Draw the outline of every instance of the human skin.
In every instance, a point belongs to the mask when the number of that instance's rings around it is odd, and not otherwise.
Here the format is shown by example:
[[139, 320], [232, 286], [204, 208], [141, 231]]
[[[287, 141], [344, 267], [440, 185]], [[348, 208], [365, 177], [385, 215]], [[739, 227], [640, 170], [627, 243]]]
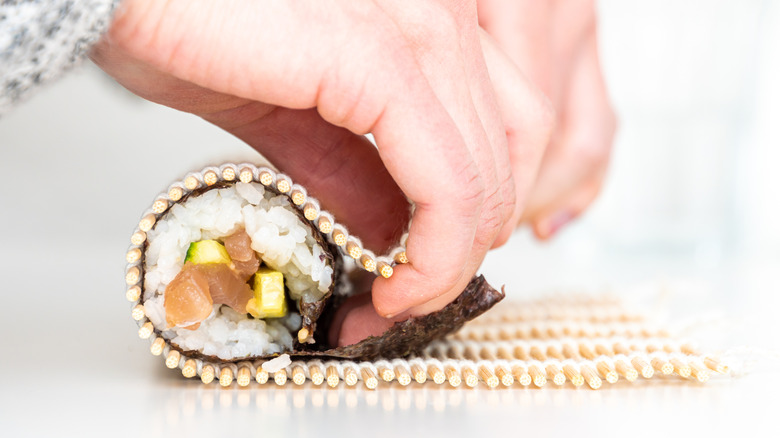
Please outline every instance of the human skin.
[[[506, 241], [519, 220], [556, 118], [548, 100], [503, 50], [480, 29], [476, 2], [448, 0], [398, 0], [309, 2], [249, 1], [126, 0], [121, 4], [109, 33], [92, 51], [92, 59], [127, 88], [145, 98], [202, 117], [245, 141], [302, 184], [371, 248], [379, 252], [396, 242], [408, 219], [407, 198], [415, 204], [407, 245], [408, 264], [397, 266], [392, 278], [374, 280], [371, 296], [356, 297], [340, 316], [331, 340], [342, 346], [381, 332], [395, 320], [436, 310], [453, 300], [466, 285], [491, 247]], [[376, 149], [361, 136], [369, 132], [376, 137]]]
[[522, 213], [521, 222], [531, 225], [539, 238], [547, 239], [564, 225], [584, 212], [597, 196], [603, 184], [617, 123], [615, 114], [609, 100], [598, 57], [596, 4], [594, 0], [479, 0], [479, 22], [518, 67], [539, 86], [555, 108], [556, 121], [551, 140]]

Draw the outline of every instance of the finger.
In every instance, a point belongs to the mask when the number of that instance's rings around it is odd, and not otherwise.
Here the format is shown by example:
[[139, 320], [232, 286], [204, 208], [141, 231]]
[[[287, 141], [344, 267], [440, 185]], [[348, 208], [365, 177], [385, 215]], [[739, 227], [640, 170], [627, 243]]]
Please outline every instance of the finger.
[[[417, 54], [423, 72], [437, 97], [447, 110], [466, 141], [466, 145], [476, 163], [485, 184], [486, 191], [477, 229], [468, 264], [470, 268], [464, 275], [473, 274], [495, 238], [497, 231], [512, 214], [515, 196], [504, 131], [479, 39], [476, 10], [476, 6], [463, 8], [454, 13], [448, 10], [433, 10], [440, 19], [434, 24], [429, 23], [422, 27], [412, 26], [413, 32], [407, 32], [407, 37], [414, 42], [420, 41], [426, 49]], [[416, 3], [414, 7], [425, 8]]]
[[532, 198], [526, 216], [532, 220], [540, 237], [547, 238], [564, 224], [580, 214], [595, 198], [602, 184], [608, 162], [616, 124], [615, 117], [610, 104], [599, 64], [595, 33], [589, 39], [572, 75], [572, 81], [561, 121], [561, 135], [551, 148], [549, 156], [545, 158], [537, 183], [539, 188]]
[[364, 293], [348, 298], [344, 304], [338, 308], [329, 332], [329, 344], [337, 346], [351, 345], [371, 336], [379, 336], [392, 326], [395, 321], [379, 316], [373, 306], [370, 293]]
[[548, 1], [530, 0], [480, 0], [478, 4], [479, 8], [479, 25], [488, 32], [497, 44], [524, 73], [548, 96], [552, 96], [552, 58], [553, 12], [552, 3]]
[[504, 225], [493, 246], [497, 247], [506, 242], [520, 220], [529, 191], [535, 180], [540, 162], [554, 126], [555, 115], [551, 104], [538, 88], [534, 86], [488, 36], [482, 34], [482, 45], [504, 126], [509, 158], [507, 162], [511, 167], [514, 177], [516, 200], [511, 217]]
[[[513, 70], [511, 63], [497, 63], [491, 59], [489, 64], [488, 56], [484, 51], [483, 39], [487, 37], [486, 33], [473, 22], [469, 21], [463, 24], [463, 33], [461, 45], [465, 56], [466, 75], [476, 111], [484, 128], [492, 154], [493, 166], [501, 202], [502, 220], [505, 224], [510, 219], [514, 211], [516, 198], [514, 179], [507, 144], [506, 127], [508, 115], [501, 112], [495, 85], [491, 78], [491, 71], [507, 69]], [[464, 19], [469, 20], [474, 17], [467, 14]], [[525, 82], [514, 85], [525, 86]], [[473, 16], [476, 17], [477, 11], [473, 10]], [[486, 209], [491, 208], [489, 202]]]
[[[456, 297], [473, 275], [507, 215], [504, 208], [505, 184], [499, 181], [494, 150], [491, 140], [502, 141], [499, 122], [487, 125], [482, 119], [496, 118], [495, 103], [487, 101], [477, 81], [486, 79], [486, 74], [468, 70], [473, 59], [465, 59], [463, 53], [468, 51], [460, 40], [457, 21], [444, 20], [422, 26], [401, 26], [415, 31], [404, 35], [413, 43], [415, 60], [431, 91], [450, 120], [455, 131], [460, 137], [457, 147], [462, 149], [456, 157], [459, 162], [456, 167], [441, 158], [441, 154], [453, 156], [453, 145], [441, 145], [440, 153], [431, 155], [433, 166], [419, 167], [419, 173], [439, 173], [441, 180], [435, 184], [441, 189], [431, 189], [417, 198], [399, 183], [409, 197], [417, 203], [407, 243], [407, 254], [412, 266], [401, 266], [390, 280], [378, 279], [373, 288], [373, 303], [381, 316], [393, 315], [435, 301], [419, 312], [424, 313], [442, 306]], [[380, 151], [391, 173], [408, 171], [411, 162], [423, 164], [425, 160], [407, 148], [383, 147], [381, 135], [387, 133], [380, 124], [375, 132]], [[452, 229], [460, 220], [453, 213], [469, 220], [468, 228]], [[453, 248], [453, 242], [443, 238], [445, 234], [451, 235], [460, 246]], [[449, 266], [449, 260], [457, 260], [457, 265]], [[476, 32], [476, 15], [471, 31]], [[470, 205], [471, 211], [464, 211], [464, 205]], [[501, 151], [506, 149], [499, 144], [495, 149]], [[433, 143], [440, 144], [441, 139], [433, 139]], [[448, 188], [448, 180], [456, 185]], [[431, 194], [444, 195], [432, 199]], [[509, 172], [503, 177], [511, 179]], [[464, 165], [467, 173], [461, 171]]]
[[[513, 215], [516, 197], [503, 123], [480, 45], [476, 21], [468, 23], [469, 14], [462, 14], [460, 46], [462, 57], [456, 68], [446, 68], [443, 75], [440, 67], [428, 70], [429, 82], [463, 134], [468, 148], [475, 160], [485, 183], [486, 190], [473, 243], [460, 278], [470, 279], [476, 272], [497, 236], [498, 232]], [[426, 314], [440, 309], [457, 297], [461, 292], [461, 288], [454, 288], [446, 293], [414, 306], [404, 312], [403, 316], [413, 316]], [[453, 99], [452, 91], [459, 88], [461, 99]], [[381, 303], [383, 296], [374, 298], [375, 303]], [[439, 50], [435, 53], [448, 53], [448, 50]], [[433, 67], [439, 67], [441, 63], [435, 62]]]
[[[462, 290], [470, 278], [462, 278], [475, 235], [484, 196], [484, 184], [478, 168], [456, 126], [442, 106], [433, 106], [420, 115], [408, 109], [420, 105], [409, 102], [403, 97], [389, 105], [376, 125], [374, 132], [383, 161], [402, 189], [416, 205], [407, 242], [407, 255], [410, 262], [396, 267], [394, 274], [390, 279], [378, 278], [373, 285], [374, 305], [381, 316], [390, 316], [443, 295], [451, 295], [452, 290]], [[411, 148], [407, 145], [420, 145]]]
[[543, 240], [548, 239], [555, 235], [559, 230], [578, 217], [584, 212], [597, 197], [602, 186], [602, 177], [595, 177], [589, 181], [584, 182], [571, 193], [570, 193], [557, 204], [551, 206], [549, 210], [541, 212], [532, 223], [532, 228], [536, 237]]
[[[482, 29], [476, 28], [477, 33], [474, 38], [469, 38], [462, 44], [466, 45], [465, 52], [477, 58], [467, 64], [468, 81], [475, 108], [485, 129], [491, 151], [492, 165], [491, 169], [495, 174], [494, 183], [497, 187], [486, 197], [481, 219], [482, 229], [478, 231], [472, 251], [473, 257], [470, 261], [475, 271], [481, 263], [485, 253], [494, 246], [500, 230], [512, 221], [519, 204], [517, 202], [516, 184], [511, 163], [506, 125], [518, 123], [514, 119], [521, 115], [503, 112], [498, 100], [504, 96], [497, 96], [498, 91], [490, 73], [500, 78], [511, 77], [514, 67], [510, 62], [496, 62], [495, 58], [501, 56], [491, 54], [490, 61], [481, 41], [488, 37]], [[507, 85], [511, 87], [519, 87], [526, 91], [528, 84], [521, 80]], [[481, 151], [473, 151], [474, 155]]]

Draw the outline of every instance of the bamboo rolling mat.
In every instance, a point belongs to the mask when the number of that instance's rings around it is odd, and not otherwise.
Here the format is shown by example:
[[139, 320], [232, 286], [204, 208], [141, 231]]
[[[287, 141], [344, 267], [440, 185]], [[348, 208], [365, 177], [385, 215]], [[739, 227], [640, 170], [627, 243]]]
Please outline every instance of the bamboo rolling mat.
[[696, 350], [692, 344], [663, 328], [654, 325], [641, 313], [628, 311], [617, 298], [609, 296], [558, 295], [541, 299], [522, 301], [505, 301], [483, 316], [469, 323], [454, 335], [430, 345], [421, 355], [408, 358], [367, 362], [340, 360], [327, 361], [319, 360], [295, 361], [278, 370], [269, 372], [262, 361], [183, 369], [185, 377], [199, 377], [206, 385], [216, 380], [223, 386], [272, 385], [302, 385], [308, 381], [315, 385], [327, 385], [331, 387], [362, 385], [369, 389], [381, 388], [396, 382], [401, 385], [447, 385], [453, 387], [514, 387], [587, 386], [595, 390], [622, 380], [633, 382], [651, 379], [670, 379], [704, 383], [714, 374], [728, 375], [730, 369], [714, 355]]

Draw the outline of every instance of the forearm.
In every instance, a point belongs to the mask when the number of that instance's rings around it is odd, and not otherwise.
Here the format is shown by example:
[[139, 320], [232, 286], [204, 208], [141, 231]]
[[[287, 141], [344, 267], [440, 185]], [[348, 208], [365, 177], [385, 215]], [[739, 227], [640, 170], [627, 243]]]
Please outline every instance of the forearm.
[[8, 112], [14, 104], [26, 97], [34, 89], [50, 81], [80, 62], [86, 55], [89, 49], [108, 28], [112, 14], [118, 0], [45, 0], [9, 1], [5, 0], [0, 3], [0, 116]]

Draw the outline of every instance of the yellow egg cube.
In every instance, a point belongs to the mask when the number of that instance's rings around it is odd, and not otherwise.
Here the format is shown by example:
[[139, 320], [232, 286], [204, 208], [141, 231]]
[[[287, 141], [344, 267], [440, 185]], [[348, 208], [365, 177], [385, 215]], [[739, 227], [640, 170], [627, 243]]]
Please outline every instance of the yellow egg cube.
[[288, 310], [287, 305], [284, 288], [284, 279], [281, 272], [264, 267], [261, 267], [255, 275], [253, 289], [255, 297], [249, 300], [246, 307], [247, 311], [254, 317], [259, 319], [268, 318], [280, 318], [286, 316]]

